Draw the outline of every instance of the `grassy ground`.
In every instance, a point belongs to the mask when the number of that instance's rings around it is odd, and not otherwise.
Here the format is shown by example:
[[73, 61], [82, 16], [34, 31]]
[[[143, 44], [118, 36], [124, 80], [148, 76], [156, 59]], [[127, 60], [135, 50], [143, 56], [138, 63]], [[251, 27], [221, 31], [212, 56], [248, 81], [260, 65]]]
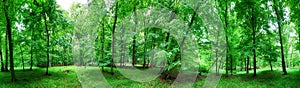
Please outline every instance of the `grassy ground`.
[[[16, 69], [16, 72], [18, 81], [15, 83], [10, 83], [10, 73], [6, 73], [0, 72], [0, 88], [56, 88], [77, 88], [82, 86], [78, 80], [78, 78], [73, 66], [64, 66], [62, 67], [51, 67], [49, 70], [52, 75], [50, 76], [44, 76], [45, 70], [44, 68], [36, 68], [32, 71], [23, 71], [19, 68]], [[300, 83], [300, 73], [299, 69], [288, 69], [288, 75], [284, 76], [280, 70], [275, 70], [272, 72], [266, 69], [259, 69], [257, 77], [252, 77], [252, 73], [246, 74], [243, 72], [236, 72], [236, 74], [228, 77], [222, 76], [218, 85], [219, 88], [245, 88], [243, 87], [252, 88], [265, 88], [274, 87], [283, 88], [290, 87], [292, 88], [299, 87], [298, 83]], [[165, 88], [169, 86], [172, 81], [168, 80], [162, 80], [159, 78], [149, 82], [140, 83], [128, 79], [116, 71], [116, 74], [112, 75], [108, 73], [104, 72], [103, 74], [108, 83], [115, 88], [120, 88], [118, 87], [126, 88], [130, 87], [139, 88], [147, 88], [154, 87]], [[205, 82], [205, 76], [201, 77], [197, 77], [197, 82], [192, 86], [198, 88], [203, 86]], [[109, 70], [109, 67], [104, 70]]]

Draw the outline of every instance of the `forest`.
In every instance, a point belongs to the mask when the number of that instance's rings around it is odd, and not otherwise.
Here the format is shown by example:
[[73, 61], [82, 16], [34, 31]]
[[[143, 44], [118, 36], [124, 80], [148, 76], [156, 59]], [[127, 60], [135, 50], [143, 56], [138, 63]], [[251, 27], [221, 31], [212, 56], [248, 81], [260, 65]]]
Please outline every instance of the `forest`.
[[199, 88], [245, 88], [267, 88], [271, 87], [282, 88], [299, 88], [300, 75], [300, 0], [0, 0], [0, 7], [0, 88], [103, 88], [124, 88], [164, 88], [173, 87], [184, 88], [188, 87]]

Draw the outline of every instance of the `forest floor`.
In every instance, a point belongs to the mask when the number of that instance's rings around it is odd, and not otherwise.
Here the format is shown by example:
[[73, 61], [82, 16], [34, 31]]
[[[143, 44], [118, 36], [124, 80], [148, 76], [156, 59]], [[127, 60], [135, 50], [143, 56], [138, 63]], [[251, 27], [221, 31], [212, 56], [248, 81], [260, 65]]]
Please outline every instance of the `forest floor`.
[[[10, 72], [0, 72], [0, 88], [56, 88], [77, 88], [82, 86], [78, 80], [77, 75], [75, 71], [74, 66], [61, 66], [59, 67], [52, 67], [49, 69], [51, 76], [44, 76], [45, 68], [36, 68], [32, 71], [24, 71], [20, 68], [16, 68], [16, 73], [18, 81], [15, 83], [10, 82]], [[235, 72], [235, 74], [231, 76], [227, 77], [223, 75], [218, 85], [219, 88], [241, 88], [245, 87], [250, 88], [264, 88], [275, 87], [280, 88], [293, 87], [291, 88], [299, 87], [300, 79], [300, 69], [288, 69], [288, 75], [283, 75], [279, 68], [272, 71], [267, 70], [269, 69], [259, 69], [256, 77], [253, 77], [250, 70], [250, 74], [247, 74], [243, 71], [239, 72]], [[149, 82], [142, 83], [133, 81], [125, 77], [116, 71], [116, 74], [112, 75], [106, 72], [104, 72], [103, 74], [108, 83], [115, 88], [123, 87], [128, 88], [128, 87], [141, 88], [148, 88], [152, 87], [167, 88], [173, 82], [169, 80], [163, 80], [159, 78]], [[198, 88], [203, 86], [205, 82], [205, 76], [199, 76], [193, 86]], [[110, 68], [105, 68], [107, 72]]]

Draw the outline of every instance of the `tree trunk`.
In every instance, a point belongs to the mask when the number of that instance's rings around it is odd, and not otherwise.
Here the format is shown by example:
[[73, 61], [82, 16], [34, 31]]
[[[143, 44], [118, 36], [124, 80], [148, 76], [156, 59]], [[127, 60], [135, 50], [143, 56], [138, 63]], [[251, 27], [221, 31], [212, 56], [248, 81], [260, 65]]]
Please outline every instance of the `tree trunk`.
[[250, 61], [250, 57], [248, 55], [247, 60], [247, 62], [246, 73], [249, 74], [249, 67]]
[[[105, 42], [104, 41], [105, 37], [104, 39], [105, 35], [105, 32], [104, 21], [102, 21], [102, 37], [101, 44], [102, 42], [101, 53], [102, 51], [101, 55], [101, 59], [104, 61], [105, 60], [104, 57], [104, 44]], [[102, 64], [102, 70], [104, 73], [104, 66]]]
[[[225, 18], [224, 16], [225, 22], [225, 31], [226, 45], [227, 46], [226, 53], [226, 69], [225, 67], [226, 71], [226, 76], [228, 76], [228, 62], [229, 54], [228, 56], [229, 52], [229, 48], [228, 37], [228, 23], [227, 19], [228, 15], [227, 17], [228, 13], [228, 9], [227, 0], [226, 0], [225, 5], [226, 5], [225, 12]], [[231, 68], [232, 70], [232, 65]]]
[[113, 69], [113, 63], [115, 52], [115, 48], [114, 50], [115, 46], [115, 32], [116, 26], [118, 15], [118, 1], [116, 1], [115, 14], [114, 18], [114, 22], [112, 32], [112, 57], [110, 65], [111, 67], [111, 74], [114, 74]]
[[[279, 31], [280, 43], [281, 47], [280, 45], [281, 49], [281, 55], [282, 59], [281, 57], [282, 61], [282, 69], [284, 73], [284, 75], [288, 75], [287, 74], [285, 62], [284, 54], [283, 43], [282, 39], [281, 26], [281, 15], [280, 17], [279, 12], [277, 6], [275, 5], [275, 8], [274, 6], [277, 18], [277, 22]], [[278, 4], [276, 2], [276, 0], [273, 0], [274, 4]]]
[[270, 60], [269, 62], [271, 70], [272, 71], [273, 71], [272, 62]]
[[[136, 28], [134, 28], [134, 32], [135, 34], [133, 36], [133, 43], [132, 48], [133, 46], [132, 51], [132, 65], [134, 68], [136, 61]], [[137, 16], [136, 11], [136, 6], [134, 6], [134, 16], [136, 17]], [[135, 24], [137, 24], [136, 19], [134, 19]]]
[[[47, 47], [46, 54], [47, 52], [47, 57], [46, 70], [46, 75], [51, 75], [49, 74], [49, 70], [50, 56], [49, 50], [50, 46], [50, 39], [49, 35], [50, 37], [48, 26], [46, 20], [47, 22], [46, 13], [44, 13], [43, 16], [46, 33], [47, 41], [46, 49]], [[43, 6], [43, 10], [46, 10], [44, 8]]]
[[255, 26], [256, 24], [254, 16], [254, 6], [252, 6], [251, 11], [252, 9], [252, 14], [251, 18], [252, 22], [252, 28], [253, 34], [252, 32], [253, 40], [253, 47], [254, 45], [253, 52], [253, 68], [254, 72], [253, 76], [256, 76], [256, 35]]
[[[31, 44], [30, 51], [30, 66], [29, 70], [32, 70], [33, 64], [33, 44]], [[33, 40], [34, 35], [33, 37], [33, 31], [34, 31], [33, 29], [31, 35], [33, 41], [34, 39]]]
[[[17, 78], [16, 80], [15, 70], [14, 72], [14, 67], [13, 52], [13, 45], [12, 36], [11, 21], [8, 15], [8, 6], [4, 6], [4, 10], [6, 21], [6, 25], [8, 37], [9, 45], [9, 49], [10, 61], [10, 65], [11, 79], [12, 82], [16, 82]], [[5, 2], [5, 0], [2, 1]]]
[[4, 65], [5, 69], [4, 67], [5, 71], [5, 72], [9, 72], [8, 67], [8, 62], [9, 60], [8, 49], [9, 51], [8, 46], [8, 31], [6, 31], [5, 45], [5, 60], [6, 58], [5, 63], [5, 67]]
[[22, 62], [22, 68], [24, 72], [25, 70], [25, 68], [24, 65], [25, 67], [24, 62], [24, 56], [23, 51], [21, 47], [21, 44], [19, 47], [21, 52]]
[[291, 58], [290, 63], [290, 67], [294, 67], [294, 62], [292, 62], [296, 60], [293, 59], [293, 52], [294, 54], [293, 46], [290, 48], [292, 48], [291, 51], [292, 49], [291, 53], [291, 57], [290, 60]]
[[[4, 70], [4, 66], [3, 59], [2, 48], [0, 44], [0, 60], [1, 64], [0, 62], [1, 66], [1, 72], [4, 72], [5, 68]], [[0, 42], [1, 44], [1, 40], [0, 38]]]
[[244, 61], [245, 71], [247, 71], [247, 58], [245, 58]]
[[148, 31], [149, 30], [145, 29], [144, 42], [145, 40], [144, 47], [144, 57], [143, 68], [147, 67], [146, 66], [146, 56], [147, 48], [146, 50], [147, 46], [147, 35], [148, 37], [147, 33]]

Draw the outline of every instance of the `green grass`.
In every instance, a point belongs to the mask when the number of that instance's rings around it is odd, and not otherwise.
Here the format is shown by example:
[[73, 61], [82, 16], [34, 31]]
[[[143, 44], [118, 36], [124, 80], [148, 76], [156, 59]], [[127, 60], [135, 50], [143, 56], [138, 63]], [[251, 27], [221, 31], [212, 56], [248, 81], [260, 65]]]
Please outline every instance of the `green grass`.
[[[56, 88], [77, 88], [82, 86], [78, 80], [78, 78], [74, 68], [74, 66], [63, 66], [61, 67], [52, 67], [49, 69], [51, 76], [45, 76], [45, 68], [36, 68], [32, 71], [22, 71], [21, 68], [16, 68], [16, 73], [18, 81], [15, 83], [10, 82], [10, 72], [0, 72], [0, 88]], [[300, 83], [300, 73], [299, 69], [288, 69], [288, 75], [283, 75], [280, 69], [276, 69], [272, 72], [267, 69], [259, 69], [256, 77], [253, 77], [250, 70], [250, 74], [245, 74], [245, 72], [236, 72], [236, 74], [232, 76], [226, 77], [223, 75], [218, 85], [219, 88], [266, 88], [273, 87], [282, 88], [291, 87], [293, 88], [298, 87], [298, 83]], [[117, 71], [116, 70], [114, 76], [107, 72], [103, 72], [104, 77], [111, 86], [115, 88], [127, 88], [131, 87], [138, 88], [153, 88], [151, 87], [167, 88], [173, 82], [170, 80], [163, 80], [159, 78], [149, 82], [140, 83], [126, 78]], [[205, 76], [197, 77], [197, 82], [192, 86], [198, 88], [203, 86], [205, 82]], [[109, 71], [109, 68], [105, 68], [106, 71]], [[97, 68], [92, 68], [95, 70], [100, 70]], [[70, 72], [63, 72], [67, 70], [70, 70]]]

